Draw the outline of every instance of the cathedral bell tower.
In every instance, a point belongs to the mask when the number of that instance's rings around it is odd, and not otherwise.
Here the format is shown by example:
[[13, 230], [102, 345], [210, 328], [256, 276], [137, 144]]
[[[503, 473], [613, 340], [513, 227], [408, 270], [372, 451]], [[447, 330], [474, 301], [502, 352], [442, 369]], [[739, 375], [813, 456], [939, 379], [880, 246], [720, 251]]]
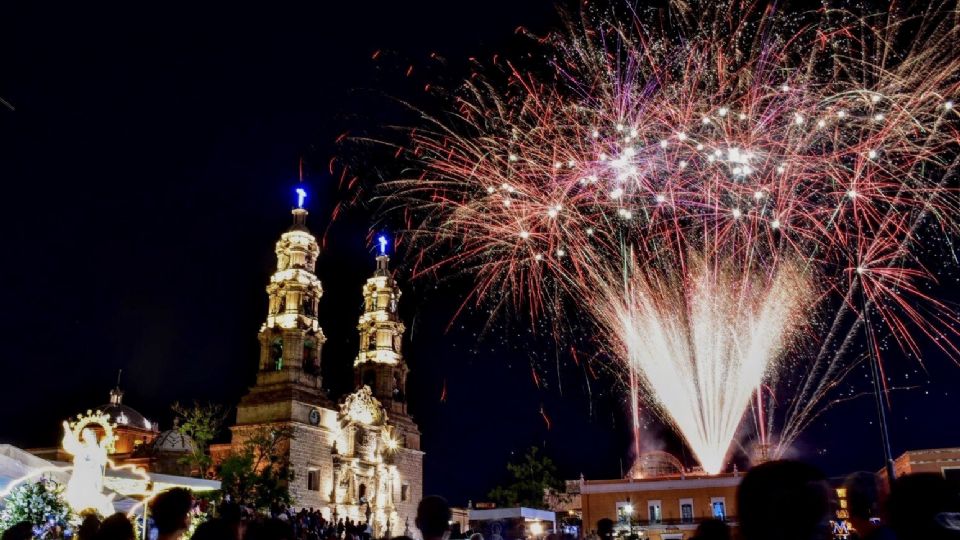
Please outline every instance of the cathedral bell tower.
[[407, 409], [405, 392], [408, 369], [402, 355], [402, 343], [405, 326], [400, 320], [397, 309], [401, 292], [389, 268], [389, 257], [386, 253], [386, 237], [380, 236], [380, 252], [376, 259], [376, 270], [363, 287], [363, 311], [357, 327], [360, 335], [360, 350], [354, 362], [355, 382], [356, 389], [367, 385], [374, 396], [391, 415], [407, 415]]
[[[269, 301], [266, 319], [259, 331], [260, 351], [256, 384], [242, 400], [238, 409], [238, 423], [296, 419], [302, 415], [305, 422], [310, 407], [330, 404], [323, 389], [320, 369], [322, 347], [326, 339], [318, 321], [318, 303], [323, 291], [321, 284], [314, 272], [319, 252], [318, 243], [306, 226], [307, 210], [302, 206], [306, 193], [298, 188], [298, 206], [292, 210], [293, 223], [276, 244], [277, 266], [266, 288]], [[291, 405], [281, 408], [264, 408], [256, 405], [288, 400]], [[271, 418], [267, 411], [274, 411], [278, 418]]]

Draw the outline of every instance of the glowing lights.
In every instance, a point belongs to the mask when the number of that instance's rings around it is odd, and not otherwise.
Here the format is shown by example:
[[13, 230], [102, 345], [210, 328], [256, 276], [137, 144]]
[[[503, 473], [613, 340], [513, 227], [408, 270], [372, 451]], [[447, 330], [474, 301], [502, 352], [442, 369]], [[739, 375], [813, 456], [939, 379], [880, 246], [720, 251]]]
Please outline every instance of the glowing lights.
[[385, 235], [380, 235], [378, 239], [380, 254], [382, 256], [386, 255], [386, 250], [388, 241]]
[[297, 208], [303, 208], [307, 194], [306, 190], [302, 188], [296, 188], [297, 200]]
[[[885, 339], [913, 349], [935, 320], [956, 320], [957, 311], [934, 298], [925, 283], [934, 277], [911, 253], [936, 247], [939, 240], [920, 236], [919, 230], [959, 231], [960, 194], [945, 186], [943, 172], [960, 150], [953, 101], [960, 51], [941, 50], [942, 39], [914, 37], [880, 66], [870, 53], [887, 38], [885, 27], [871, 26], [879, 17], [827, 18], [812, 12], [801, 29], [778, 10], [766, 11], [752, 2], [730, 2], [689, 24], [686, 18], [648, 20], [646, 13], [612, 15], [599, 9], [571, 23], [570, 33], [542, 45], [565, 74], [527, 72], [525, 85], [478, 76], [465, 84], [474, 91], [456, 95], [458, 110], [411, 131], [411, 175], [388, 184], [389, 196], [442, 266], [472, 269], [477, 291], [498, 306], [513, 301], [534, 317], [563, 319], [564, 313], [545, 313], [572, 296], [586, 306], [583, 319], [596, 325], [599, 347], [638, 381], [631, 390], [683, 436], [708, 472], [720, 470], [738, 427], [766, 425], [760, 417], [741, 422], [766, 374], [774, 381], [799, 380], [787, 393], [777, 387], [778, 414], [756, 408], [754, 414], [784, 425], [774, 444], [790, 444], [835, 380], [821, 381], [822, 373], [842, 374], [849, 359], [837, 344], [846, 334], [822, 335], [836, 320], [840, 333], [854, 327], [857, 310], [835, 311], [850, 289], [850, 277], [864, 251], [889, 266], [872, 272], [867, 295]], [[737, 35], [724, 31], [730, 19], [756, 21]], [[522, 169], [489, 156], [523, 155]], [[789, 346], [812, 362], [783, 362]], [[807, 304], [815, 304], [810, 325], [801, 324]], [[823, 36], [858, 35], [822, 46]], [[897, 309], [915, 300], [927, 303], [923, 309]], [[768, 27], [771, 40], [747, 34]], [[450, 254], [450, 238], [458, 238], [456, 253]], [[954, 33], [947, 20], [934, 26]], [[809, 355], [811, 346], [828, 352]]]
[[532, 522], [529, 527], [531, 535], [537, 537], [541, 536], [544, 532], [543, 525], [539, 522]]
[[[74, 424], [63, 422], [64, 434], [62, 444], [64, 451], [73, 456], [73, 471], [62, 496], [78, 515], [85, 509], [94, 509], [105, 517], [114, 513], [113, 495], [108, 496], [104, 494], [104, 470], [108, 462], [107, 456], [115, 441], [115, 436], [108, 416], [99, 412], [82, 417]], [[100, 425], [104, 432], [104, 436], [98, 440], [96, 432], [86, 426], [93, 424]]]

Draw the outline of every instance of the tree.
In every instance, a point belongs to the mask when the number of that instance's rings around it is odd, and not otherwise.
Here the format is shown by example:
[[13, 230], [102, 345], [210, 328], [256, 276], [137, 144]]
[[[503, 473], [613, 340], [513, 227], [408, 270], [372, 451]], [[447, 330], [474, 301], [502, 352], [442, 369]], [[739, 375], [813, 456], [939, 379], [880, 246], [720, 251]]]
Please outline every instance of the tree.
[[176, 415], [177, 421], [175, 428], [180, 435], [191, 438], [195, 445], [189, 454], [179, 461], [190, 467], [191, 473], [195, 473], [201, 477], [207, 477], [212, 465], [212, 459], [208, 453], [208, 448], [211, 441], [219, 434], [226, 415], [223, 407], [216, 404], [202, 404], [195, 402], [190, 408], [176, 403], [172, 404], [172, 409]]
[[265, 510], [276, 504], [290, 504], [289, 481], [293, 479], [293, 472], [289, 462], [287, 450], [294, 434], [290, 426], [265, 426], [253, 430], [245, 435], [241, 448], [228, 454], [219, 465], [219, 473], [222, 493], [238, 503]]
[[511, 507], [519, 506], [539, 508], [544, 506], [545, 495], [549, 493], [552, 497], [560, 497], [564, 488], [564, 482], [557, 477], [556, 467], [550, 458], [539, 454], [539, 448], [531, 447], [526, 454], [521, 463], [507, 463], [507, 469], [511, 477], [510, 483], [504, 486], [497, 486], [487, 496], [500, 506]]

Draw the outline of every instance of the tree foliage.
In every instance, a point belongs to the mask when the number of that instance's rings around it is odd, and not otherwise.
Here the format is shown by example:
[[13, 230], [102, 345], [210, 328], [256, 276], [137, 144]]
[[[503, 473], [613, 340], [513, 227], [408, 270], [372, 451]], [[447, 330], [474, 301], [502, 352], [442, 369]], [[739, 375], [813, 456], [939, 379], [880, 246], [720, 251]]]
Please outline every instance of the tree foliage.
[[288, 426], [268, 426], [257, 428], [244, 435], [243, 443], [240, 449], [229, 453], [219, 465], [219, 473], [223, 495], [238, 503], [265, 510], [276, 504], [290, 504], [289, 482], [293, 479], [293, 472], [289, 462], [287, 449], [293, 437], [293, 429]]
[[507, 463], [507, 469], [511, 477], [510, 481], [507, 485], [494, 488], [487, 496], [502, 507], [514, 507], [518, 506], [540, 508], [545, 505], [545, 495], [549, 493], [554, 496], [559, 497], [564, 488], [564, 482], [558, 478], [555, 465], [549, 457], [540, 454], [538, 448], [532, 446], [527, 452], [520, 463]]
[[177, 403], [172, 404], [172, 409], [176, 415], [177, 421], [175, 428], [180, 434], [193, 440], [194, 446], [189, 454], [181, 459], [181, 463], [188, 465], [192, 473], [202, 477], [207, 477], [212, 465], [212, 460], [208, 452], [209, 443], [219, 434], [226, 416], [224, 408], [217, 404], [201, 404], [195, 401], [192, 406], [187, 407]]
[[0, 531], [5, 531], [12, 526], [20, 522], [26, 521], [33, 525], [34, 537], [40, 540], [44, 540], [60, 536], [59, 532], [63, 531], [71, 517], [71, 512], [70, 508], [61, 497], [62, 489], [57, 483], [50, 480], [40, 480], [36, 482], [22, 484], [14, 488], [6, 497], [3, 508], [0, 512]]

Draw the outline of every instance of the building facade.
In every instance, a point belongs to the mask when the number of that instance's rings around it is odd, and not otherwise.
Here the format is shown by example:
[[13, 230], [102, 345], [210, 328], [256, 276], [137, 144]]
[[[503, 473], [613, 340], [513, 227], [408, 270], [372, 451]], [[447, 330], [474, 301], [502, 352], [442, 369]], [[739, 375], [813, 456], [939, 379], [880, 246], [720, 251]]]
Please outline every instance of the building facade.
[[293, 226], [282, 235], [276, 246], [277, 266], [266, 289], [269, 299], [267, 318], [259, 331], [260, 355], [256, 382], [238, 405], [236, 423], [231, 427], [233, 447], [241, 445], [256, 430], [274, 427], [289, 428], [294, 435], [285, 448], [295, 475], [289, 487], [296, 506], [319, 508], [328, 518], [370, 522], [376, 537], [415, 534], [414, 519], [416, 506], [422, 497], [422, 460], [419, 429], [407, 412], [405, 387], [408, 370], [401, 350], [404, 327], [397, 314], [400, 291], [389, 269], [389, 259], [381, 247], [374, 274], [363, 287], [364, 310], [359, 319], [360, 349], [354, 363], [355, 391], [336, 403], [324, 391], [321, 376], [322, 347], [326, 339], [318, 320], [319, 302], [324, 290], [314, 271], [320, 247], [306, 226], [306, 209], [293, 209]]
[[596, 529], [598, 520], [605, 518], [611, 519], [617, 524], [615, 530], [622, 534], [635, 534], [646, 540], [685, 540], [691, 538], [700, 522], [709, 519], [721, 519], [736, 529], [736, 491], [742, 478], [738, 473], [712, 476], [682, 476], [641, 479], [606, 480], [581, 480], [580, 497], [583, 519], [583, 529], [586, 535]]
[[[897, 477], [913, 473], [936, 473], [954, 482], [960, 483], [960, 447], [908, 450], [894, 460], [894, 470]], [[887, 473], [885, 468], [876, 472], [886, 486]]]

